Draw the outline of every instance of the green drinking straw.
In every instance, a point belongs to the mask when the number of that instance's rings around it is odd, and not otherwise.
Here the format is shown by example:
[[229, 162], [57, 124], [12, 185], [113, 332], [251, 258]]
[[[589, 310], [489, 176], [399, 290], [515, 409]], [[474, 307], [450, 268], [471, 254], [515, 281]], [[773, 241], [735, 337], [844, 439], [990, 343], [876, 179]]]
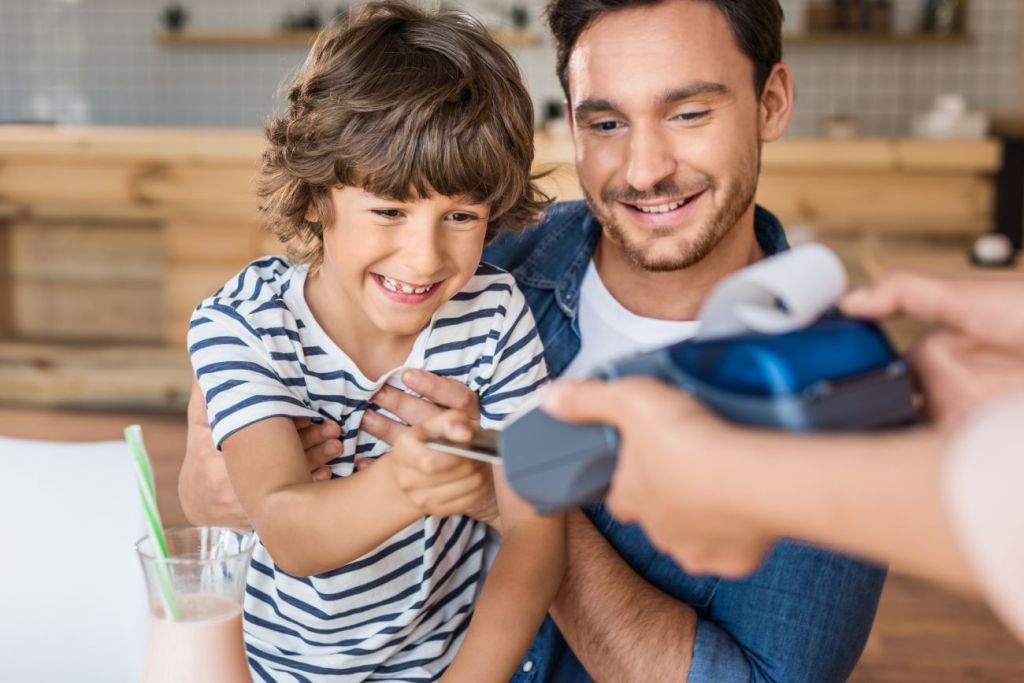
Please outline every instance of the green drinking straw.
[[[141, 501], [155, 551], [159, 558], [167, 558], [169, 553], [156, 502], [155, 482], [151, 463], [143, 442], [141, 426], [131, 425], [124, 429], [125, 439], [132, 453]], [[155, 567], [159, 590], [165, 613], [171, 621], [179, 620], [179, 612], [166, 563], [156, 561]]]

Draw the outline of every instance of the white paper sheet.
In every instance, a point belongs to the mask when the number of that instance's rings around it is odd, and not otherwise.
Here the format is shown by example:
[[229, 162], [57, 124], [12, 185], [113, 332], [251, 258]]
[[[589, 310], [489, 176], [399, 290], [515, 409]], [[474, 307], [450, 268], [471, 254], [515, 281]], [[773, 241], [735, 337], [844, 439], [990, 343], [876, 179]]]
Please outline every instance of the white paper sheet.
[[771, 334], [781, 334], [807, 326], [838, 302], [847, 289], [847, 275], [841, 260], [828, 248], [820, 244], [806, 244], [757, 263], [726, 278], [714, 288], [701, 309], [699, 339], [712, 339], [753, 332]]

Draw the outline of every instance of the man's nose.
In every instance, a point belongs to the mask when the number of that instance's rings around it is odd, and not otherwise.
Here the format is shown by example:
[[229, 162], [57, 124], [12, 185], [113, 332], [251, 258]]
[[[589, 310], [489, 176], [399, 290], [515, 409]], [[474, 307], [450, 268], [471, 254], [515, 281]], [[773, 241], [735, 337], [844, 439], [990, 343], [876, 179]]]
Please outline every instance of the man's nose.
[[631, 132], [626, 170], [626, 180], [631, 187], [644, 193], [653, 190], [659, 182], [674, 175], [677, 165], [669, 142], [663, 133], [656, 126], [636, 125]]

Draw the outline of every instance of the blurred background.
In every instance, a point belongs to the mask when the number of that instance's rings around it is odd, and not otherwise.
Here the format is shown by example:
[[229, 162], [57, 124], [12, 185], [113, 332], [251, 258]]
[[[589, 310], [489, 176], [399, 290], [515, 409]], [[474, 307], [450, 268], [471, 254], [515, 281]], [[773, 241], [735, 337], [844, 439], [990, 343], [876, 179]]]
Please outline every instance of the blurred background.
[[[184, 411], [191, 380], [183, 336], [191, 309], [251, 259], [281, 249], [260, 230], [251, 183], [262, 146], [261, 126], [281, 103], [287, 78], [299, 67], [318, 26], [359, 4], [334, 0], [0, 0], [0, 435], [75, 440], [116, 437], [129, 420], [143, 421], [153, 450], [166, 524], [184, 523], [174, 485], [184, 446]], [[783, 218], [794, 241], [822, 240], [841, 253], [857, 283], [899, 268], [1003, 278], [1017, 273], [1024, 214], [1024, 3], [1017, 0], [782, 0], [787, 15], [785, 57], [795, 73], [798, 105], [787, 137], [766, 148], [758, 200]], [[1014, 642], [981, 606], [896, 575], [891, 581], [856, 681], [1024, 681], [1024, 648]], [[542, 17], [544, 0], [450, 2], [482, 19], [519, 62], [537, 107], [537, 170], [554, 169], [547, 188], [561, 199], [579, 198], [551, 45]], [[898, 324], [892, 331], [902, 346], [911, 345], [921, 329]]]
[[[281, 99], [276, 96], [285, 77], [302, 63], [308, 43], [307, 32], [353, 5], [337, 0], [5, 0], [0, 5], [0, 121], [115, 126], [259, 127]], [[937, 95], [960, 94], [970, 109], [988, 114], [1018, 110], [1024, 82], [1020, 53], [1024, 28], [1024, 4], [1010, 0], [962, 0], [950, 3], [931, 0], [782, 0], [786, 15], [786, 60], [794, 70], [801, 100], [789, 135], [803, 138], [825, 135], [837, 119], [847, 120], [865, 136], [906, 136], [912, 132], [914, 117], [932, 106]], [[554, 69], [554, 51], [542, 20], [544, 0], [467, 0], [447, 4], [469, 10], [499, 34], [519, 62], [537, 105], [538, 123], [563, 101]]]

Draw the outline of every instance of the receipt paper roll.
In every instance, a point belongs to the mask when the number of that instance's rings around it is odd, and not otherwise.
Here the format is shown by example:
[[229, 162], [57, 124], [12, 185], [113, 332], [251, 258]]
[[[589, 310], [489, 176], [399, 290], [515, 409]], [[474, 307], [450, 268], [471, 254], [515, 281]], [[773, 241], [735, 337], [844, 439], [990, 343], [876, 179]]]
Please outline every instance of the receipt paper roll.
[[831, 250], [821, 244], [806, 244], [761, 261], [726, 278], [715, 287], [701, 308], [699, 339], [712, 339], [749, 333], [782, 334], [805, 327], [816, 320], [838, 302], [847, 289], [847, 274], [842, 262]]

